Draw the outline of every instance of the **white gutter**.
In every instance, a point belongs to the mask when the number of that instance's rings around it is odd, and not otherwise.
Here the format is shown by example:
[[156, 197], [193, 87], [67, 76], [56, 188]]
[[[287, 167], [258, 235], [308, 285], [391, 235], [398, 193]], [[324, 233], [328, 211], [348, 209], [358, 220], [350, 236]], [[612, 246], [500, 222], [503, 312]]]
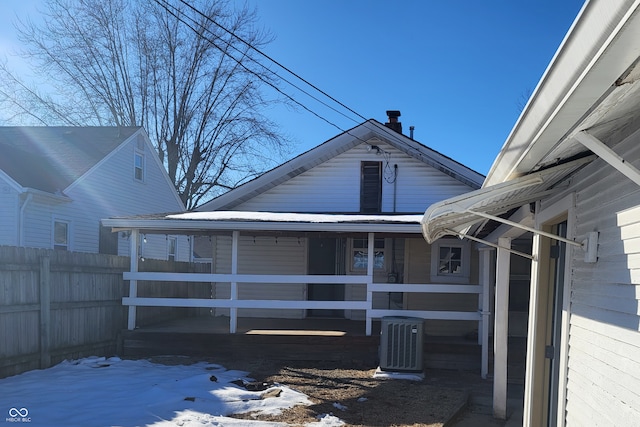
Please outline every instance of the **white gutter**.
[[419, 221], [422, 216], [416, 216], [416, 223], [356, 223], [342, 222], [338, 223], [282, 222], [248, 221], [162, 220], [102, 219], [103, 226], [112, 227], [113, 231], [118, 231], [136, 229], [141, 231], [146, 230], [162, 233], [166, 231], [177, 232], [212, 231], [283, 231], [306, 232], [368, 232], [415, 234], [421, 234], [421, 227]]

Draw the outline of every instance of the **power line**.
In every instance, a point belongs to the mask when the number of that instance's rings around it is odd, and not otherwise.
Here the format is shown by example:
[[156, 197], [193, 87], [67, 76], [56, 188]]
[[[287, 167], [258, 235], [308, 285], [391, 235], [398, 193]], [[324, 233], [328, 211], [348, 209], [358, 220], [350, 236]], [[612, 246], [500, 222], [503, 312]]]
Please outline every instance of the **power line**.
[[308, 81], [290, 69], [252, 45], [236, 34], [233, 31], [229, 30], [184, 0], [179, 1], [209, 21], [253, 50], [270, 61], [275, 64], [317, 91], [342, 107], [346, 109], [366, 122], [366, 118], [357, 112], [319, 88]]
[[[219, 47], [209, 38], [195, 28], [167, 7], [167, 0], [162, 0], [164, 4], [158, 0], [154, 0], [158, 5], [164, 9], [170, 14], [193, 31], [200, 37], [207, 41], [227, 55], [246, 71], [253, 75], [263, 82], [294, 103], [315, 116], [343, 132], [346, 132], [341, 127], [307, 107], [307, 106], [298, 101], [271, 82], [267, 81], [264, 77], [249, 68], [245, 65], [241, 61]], [[247, 57], [261, 66], [279, 78], [331, 109], [348, 118], [347, 116], [314, 97], [292, 83], [277, 74], [258, 62], [248, 57]], [[231, 44], [227, 42], [230, 47], [244, 55], [244, 53], [240, 51]], [[192, 22], [197, 23], [193, 18], [188, 17]], [[220, 37], [213, 34], [216, 38], [221, 39]]]
[[[209, 42], [235, 61], [241, 67], [284, 96], [310, 113], [341, 131], [366, 144], [371, 145], [369, 142], [332, 122], [283, 91], [274, 84], [264, 79], [261, 75], [250, 69], [228, 52], [221, 49], [209, 38], [171, 10], [170, 7], [212, 35], [217, 39], [226, 43], [232, 49], [244, 56], [247, 54], [237, 48], [197, 22], [194, 18], [187, 15], [175, 6], [170, 4], [168, 0], [153, 0], [161, 7], [201, 37]], [[277, 61], [264, 53], [233, 32], [227, 29], [208, 16], [184, 1], [180, 1], [201, 16], [249, 48], [255, 51], [292, 75], [349, 111], [356, 115], [364, 121], [363, 126], [370, 130], [378, 130], [370, 126], [366, 118], [326, 93]], [[245, 56], [250, 60], [298, 90], [325, 106], [345, 117], [350, 118], [307, 92], [259, 62], [249, 56]], [[400, 141], [400, 135], [395, 131], [383, 125], [382, 130], [390, 139]], [[424, 159], [423, 153], [419, 150], [414, 149], [420, 157]], [[435, 166], [441, 168], [441, 164], [433, 159]]]
[[[246, 56], [250, 61], [255, 63], [260, 66], [266, 71], [272, 74], [317, 102], [348, 119], [356, 123], [357, 121], [321, 100], [299, 86], [267, 67], [250, 56]], [[280, 65], [275, 61], [271, 59], [259, 50], [229, 30], [219, 24], [202, 12], [187, 4], [190, 8], [196, 11], [200, 15], [247, 46], [251, 49], [268, 58], [273, 62], [321, 93], [326, 96], [328, 95], [323, 92], [291, 71]], [[193, 18], [185, 14], [167, 0], [162, 0], [163, 4], [159, 4], [159, 0], [154, 0], [163, 8], [202, 37], [206, 39], [203, 35], [179, 17], [175, 13], [168, 10], [168, 6], [172, 7], [174, 10], [183, 15], [193, 23], [198, 25], [211, 34], [216, 38], [221, 40], [222, 38], [200, 24]], [[232, 49], [244, 56], [246, 53], [242, 51], [229, 42], [223, 41]], [[345, 106], [345, 107], [361, 118], [364, 117]], [[339, 101], [335, 100], [329, 96], [328, 97], [343, 106]], [[223, 51], [224, 54], [231, 55]], [[342, 129], [336, 126], [340, 131]], [[322, 120], [327, 121], [324, 117]]]

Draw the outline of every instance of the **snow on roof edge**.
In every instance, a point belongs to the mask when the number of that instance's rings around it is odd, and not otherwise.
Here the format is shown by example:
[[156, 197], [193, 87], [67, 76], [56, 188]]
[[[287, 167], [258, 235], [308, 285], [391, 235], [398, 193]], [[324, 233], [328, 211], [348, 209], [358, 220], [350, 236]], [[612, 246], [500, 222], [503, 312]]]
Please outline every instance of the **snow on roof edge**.
[[226, 211], [213, 211], [211, 212], [190, 212], [166, 215], [165, 219], [180, 220], [223, 221], [248, 221], [271, 222], [291, 222], [314, 223], [360, 223], [364, 222], [411, 223], [419, 224], [422, 218], [423, 214], [407, 215], [374, 215], [352, 214], [336, 214], [324, 213], [320, 214], [308, 213], [266, 212]]

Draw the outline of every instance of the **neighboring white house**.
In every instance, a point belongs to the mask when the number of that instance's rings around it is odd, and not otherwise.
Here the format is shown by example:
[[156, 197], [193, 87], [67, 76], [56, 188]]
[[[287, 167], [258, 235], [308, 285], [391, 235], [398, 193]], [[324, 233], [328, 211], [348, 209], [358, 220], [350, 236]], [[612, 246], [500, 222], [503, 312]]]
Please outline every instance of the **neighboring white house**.
[[[482, 189], [438, 203], [425, 212], [423, 223], [425, 239], [432, 241], [445, 233], [477, 237], [480, 222], [491, 218], [504, 223], [484, 239], [497, 248], [494, 414], [506, 417], [506, 346], [502, 346], [507, 328], [506, 303], [509, 293], [510, 246], [513, 238], [527, 232], [533, 236], [523, 425], [528, 426], [570, 426], [575, 425], [640, 426], [640, 162], [640, 4], [636, 1], [610, 0], [587, 1], [545, 73], [495, 161]], [[516, 206], [523, 206], [505, 221], [504, 217]]]
[[[405, 315], [426, 318], [425, 333], [432, 335], [463, 336], [476, 331], [483, 318], [479, 312], [479, 295], [485, 287], [480, 286], [478, 254], [469, 242], [455, 238], [444, 239], [428, 246], [421, 235], [420, 220], [426, 207], [440, 200], [479, 188], [482, 175], [402, 134], [397, 111], [390, 111], [387, 125], [371, 119], [343, 133], [204, 205], [196, 212], [174, 215], [104, 220], [106, 224], [119, 231], [130, 230], [135, 234], [177, 232], [199, 236], [196, 251], [201, 257], [212, 261], [212, 275], [160, 275], [133, 271], [124, 276], [133, 281], [147, 280], [212, 282], [212, 299], [187, 301], [169, 298], [146, 298], [133, 293], [124, 303], [133, 307], [143, 305], [168, 305], [210, 307], [216, 315], [230, 315], [232, 333], [237, 317], [301, 318], [318, 316], [365, 320], [370, 334], [370, 321], [388, 315]], [[130, 328], [135, 327], [135, 311], [130, 311]]]
[[[183, 212], [184, 206], [166, 173], [143, 128], [137, 127], [0, 127], [0, 245], [34, 247], [83, 252], [128, 255], [130, 247], [127, 233], [115, 234], [101, 225], [101, 219], [116, 216], [127, 216], [157, 212]], [[190, 242], [185, 236], [149, 236], [146, 242], [143, 236], [140, 242], [141, 257], [190, 261]]]

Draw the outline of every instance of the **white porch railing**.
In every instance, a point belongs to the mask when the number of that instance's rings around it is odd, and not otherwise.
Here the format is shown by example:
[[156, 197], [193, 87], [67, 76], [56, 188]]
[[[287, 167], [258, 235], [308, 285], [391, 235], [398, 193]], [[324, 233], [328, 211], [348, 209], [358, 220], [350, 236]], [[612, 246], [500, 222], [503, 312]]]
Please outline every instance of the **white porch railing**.
[[[266, 309], [329, 309], [362, 310], [366, 312], [366, 335], [371, 335], [372, 320], [388, 316], [406, 316], [426, 319], [449, 320], [462, 320], [483, 322], [483, 317], [479, 311], [402, 310], [373, 309], [373, 292], [434, 293], [482, 294], [482, 287], [478, 285], [373, 283], [370, 275], [255, 275], [243, 274], [168, 273], [149, 272], [124, 272], [124, 279], [136, 285], [132, 290], [133, 295], [123, 298], [123, 305], [129, 306], [129, 329], [135, 328], [135, 307], [143, 306], [218, 308], [231, 308], [230, 333], [235, 333], [237, 324], [237, 309], [255, 308]], [[281, 300], [248, 300], [238, 298], [237, 286], [244, 283], [318, 284], [366, 284], [366, 300], [336, 301]], [[138, 281], [154, 281], [184, 283], [194, 282], [207, 283], [230, 283], [232, 287], [231, 296], [226, 299], [156, 298], [137, 297], [137, 285]], [[482, 329], [485, 325], [479, 325]]]

